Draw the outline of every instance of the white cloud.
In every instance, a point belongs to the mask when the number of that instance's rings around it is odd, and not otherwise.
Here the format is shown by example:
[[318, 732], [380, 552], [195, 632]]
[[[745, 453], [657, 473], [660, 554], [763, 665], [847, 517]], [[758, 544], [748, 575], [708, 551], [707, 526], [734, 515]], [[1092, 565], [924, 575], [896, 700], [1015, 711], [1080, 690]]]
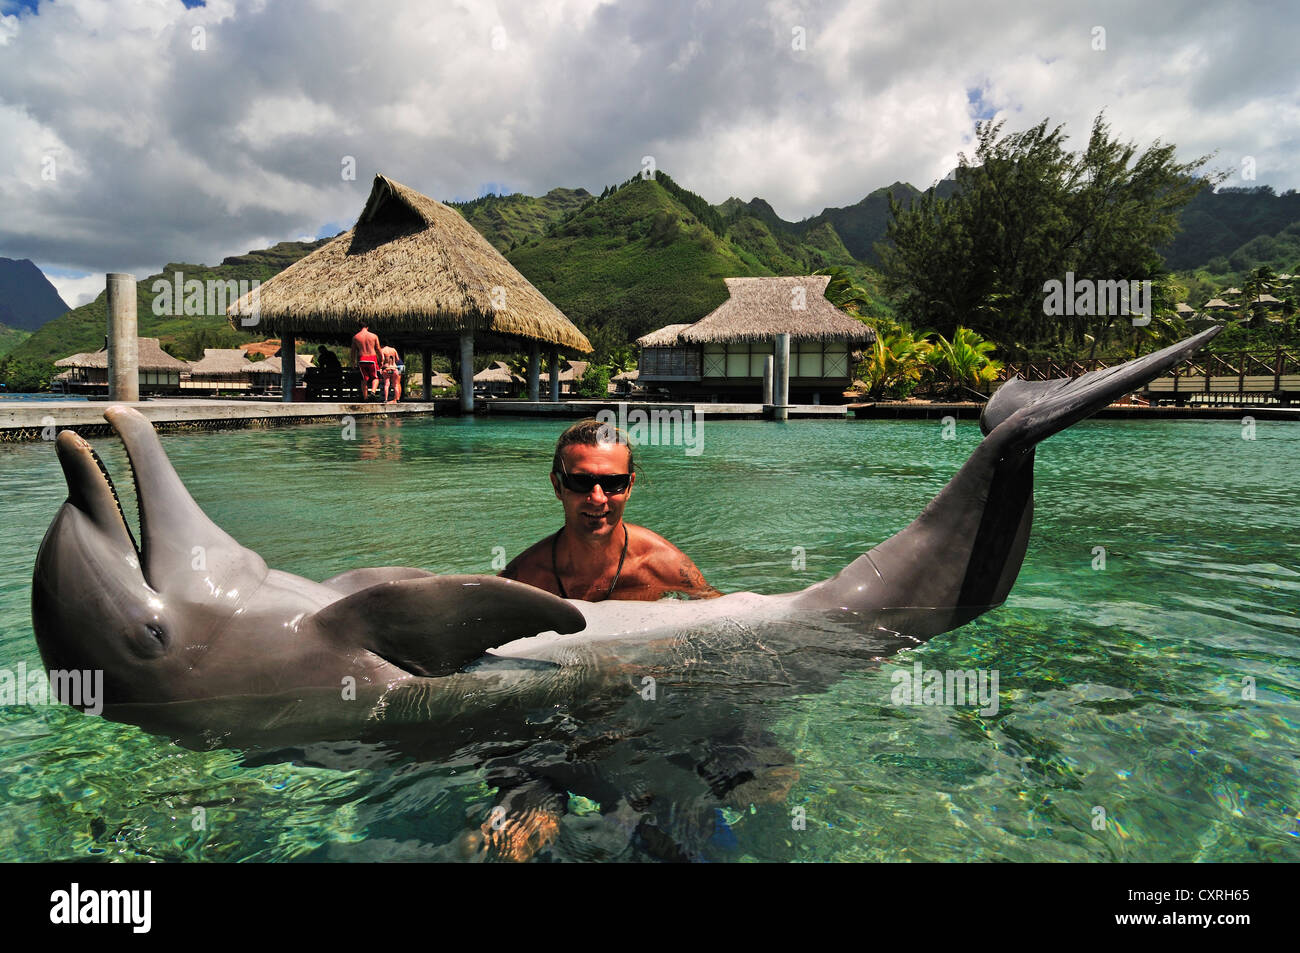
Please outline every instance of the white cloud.
[[102, 273], [81, 275], [75, 274], [62, 274], [48, 269], [45, 273], [47, 278], [54, 286], [63, 300], [72, 309], [93, 301], [106, 288], [106, 275]]
[[[1287, 6], [1241, 5], [1226, 17], [1218, 4], [1158, 2], [1025, 5], [1006, 0], [957, 6], [922, 0], [900, 5], [849, 0], [715, 0], [711, 3], [492, 2], [355, 4], [336, 0], [282, 4], [218, 0], [188, 11], [179, 1], [79, 0], [0, 19], [0, 204], [0, 254], [94, 272], [125, 270], [147, 275], [168, 260], [214, 262], [257, 246], [267, 236], [315, 234], [325, 222], [354, 222], [377, 170], [439, 198], [476, 195], [488, 181], [536, 195], [558, 185], [598, 189], [638, 172], [642, 155], [711, 202], [761, 195], [785, 218], [802, 218], [901, 179], [924, 187], [949, 171], [973, 134], [972, 88], [1015, 130], [1050, 116], [1081, 147], [1095, 115], [1104, 108], [1115, 133], [1144, 145], [1157, 138], [1177, 143], [1183, 161], [1218, 150], [1217, 167], [1239, 168], [1242, 157], [1254, 156], [1260, 182], [1282, 189], [1300, 186], [1300, 66], [1289, 48], [1300, 14]], [[42, 178], [43, 161], [55, 150], [58, 178]], [[341, 178], [343, 156], [356, 157], [357, 179]], [[1105, 49], [1093, 49], [1096, 26], [1105, 28]]]

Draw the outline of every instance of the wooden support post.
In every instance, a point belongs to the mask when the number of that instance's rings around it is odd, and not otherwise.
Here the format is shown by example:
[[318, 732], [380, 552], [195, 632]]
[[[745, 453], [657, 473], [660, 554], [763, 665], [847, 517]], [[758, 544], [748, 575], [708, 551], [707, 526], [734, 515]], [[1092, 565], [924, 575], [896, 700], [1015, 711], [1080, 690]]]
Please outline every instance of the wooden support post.
[[774, 382], [774, 404], [773, 419], [784, 420], [788, 418], [790, 363], [790, 334], [777, 334], [775, 343]]
[[137, 297], [136, 280], [132, 274], [110, 273], [106, 275], [107, 318], [108, 394], [112, 401], [139, 401]]
[[460, 401], [460, 408], [462, 412], [472, 414], [474, 409], [473, 356], [473, 332], [468, 330], [461, 333], [459, 343], [461, 396]]
[[552, 348], [549, 353], [550, 395], [550, 401], [558, 403], [560, 398], [560, 382], [559, 377], [560, 373], [558, 349]]
[[530, 342], [530, 348], [527, 372], [527, 399], [536, 403], [539, 399], [540, 371], [540, 343], [535, 339]]
[[294, 332], [286, 328], [281, 335], [280, 357], [282, 370], [281, 372], [282, 402], [292, 402], [296, 376], [296, 344]]
[[432, 349], [428, 346], [422, 346], [420, 352], [422, 361], [423, 389], [422, 399], [426, 402], [432, 401]]

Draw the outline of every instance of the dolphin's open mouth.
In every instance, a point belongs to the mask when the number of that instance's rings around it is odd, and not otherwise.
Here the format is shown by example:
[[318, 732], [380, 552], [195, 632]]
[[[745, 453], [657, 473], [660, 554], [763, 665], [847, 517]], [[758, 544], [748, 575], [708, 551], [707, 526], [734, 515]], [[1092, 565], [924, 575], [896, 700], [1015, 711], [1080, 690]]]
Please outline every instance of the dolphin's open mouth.
[[[86, 447], [104, 480], [115, 504], [118, 515], [136, 551], [138, 557], [142, 557], [142, 549], [137, 535], [133, 532], [131, 524], [126, 515], [114, 482], [106, 466], [93, 447], [87, 443]], [[128, 450], [128, 466], [132, 473], [133, 485], [134, 483], [134, 468], [130, 466]], [[138, 490], [138, 485], [136, 485], [137, 500], [139, 499]]]

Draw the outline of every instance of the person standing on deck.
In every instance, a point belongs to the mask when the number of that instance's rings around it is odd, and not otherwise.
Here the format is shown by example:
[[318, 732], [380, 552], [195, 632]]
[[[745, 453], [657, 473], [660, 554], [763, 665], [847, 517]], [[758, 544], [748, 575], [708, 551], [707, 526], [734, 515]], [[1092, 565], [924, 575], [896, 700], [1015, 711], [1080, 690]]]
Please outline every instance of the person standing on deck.
[[626, 434], [590, 417], [566, 429], [557, 442], [550, 479], [557, 499], [563, 504], [565, 522], [561, 530], [526, 549], [498, 575], [524, 582], [566, 598], [600, 601], [606, 599], [657, 600], [672, 592], [695, 598], [712, 598], [722, 594], [708, 584], [694, 562], [673, 544], [647, 528], [623, 522], [623, 513], [635, 481], [632, 450]]
[[[401, 372], [402, 362], [398, 350], [390, 345], [382, 347], [380, 351], [381, 367], [381, 372], [383, 380], [383, 398], [385, 403], [400, 401], [402, 389], [401, 382]], [[389, 401], [390, 384], [394, 392], [393, 400]]]
[[369, 399], [372, 392], [378, 396], [380, 354], [381, 346], [378, 336], [368, 329], [368, 322], [364, 319], [359, 319], [359, 331], [353, 337], [351, 348], [353, 363], [360, 370], [362, 377], [362, 400]]

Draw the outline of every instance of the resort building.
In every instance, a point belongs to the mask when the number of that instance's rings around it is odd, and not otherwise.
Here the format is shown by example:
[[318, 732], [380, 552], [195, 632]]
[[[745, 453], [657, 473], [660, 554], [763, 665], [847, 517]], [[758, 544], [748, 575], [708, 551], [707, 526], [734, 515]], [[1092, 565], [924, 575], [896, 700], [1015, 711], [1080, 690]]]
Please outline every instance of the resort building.
[[[559, 376], [559, 393], [561, 397], [573, 395], [577, 385], [583, 378], [591, 362], [583, 361], [565, 360]], [[544, 371], [541, 375], [541, 383], [546, 387], [550, 387], [550, 374]]]
[[475, 394], [479, 396], [496, 397], [513, 397], [525, 383], [524, 377], [511, 371], [506, 362], [497, 360], [473, 377]]
[[[448, 353], [463, 385], [471, 383], [474, 348], [507, 353], [523, 350], [529, 353], [527, 386], [531, 399], [538, 399], [540, 366], [544, 353], [556, 367], [560, 350], [589, 354], [592, 344], [558, 309], [514, 268], [458, 211], [379, 174], [355, 227], [260, 285], [256, 301], [244, 297], [226, 310], [233, 327], [256, 306], [260, 329], [279, 335], [285, 349], [294, 351], [297, 338], [334, 345], [349, 345], [362, 319], [385, 345], [393, 345], [405, 356], [420, 352], [425, 370], [425, 394], [432, 388], [432, 351]], [[473, 386], [461, 386], [461, 410], [473, 409]]]
[[640, 387], [674, 399], [760, 401], [763, 397], [764, 372], [769, 357], [775, 358], [778, 335], [789, 334], [789, 398], [792, 403], [843, 403], [844, 393], [850, 386], [854, 351], [873, 342], [875, 333], [869, 326], [843, 313], [824, 297], [830, 276], [815, 276], [725, 279], [730, 298], [695, 324], [671, 324], [636, 340], [641, 349], [637, 382]]
[[[165, 353], [160, 346], [158, 338], [137, 338], [139, 392], [142, 397], [147, 394], [178, 394], [181, 388], [181, 375], [189, 369], [188, 363]], [[101, 349], [95, 352], [78, 353], [55, 361], [55, 367], [66, 369], [51, 381], [55, 388], [66, 393], [89, 394], [108, 394], [108, 349]]]
[[253, 374], [254, 363], [248, 360], [246, 352], [241, 348], [221, 349], [204, 348], [204, 358], [190, 364], [189, 373], [182, 375], [180, 386], [183, 391], [200, 393], [237, 392], [244, 393], [251, 392], [256, 386]]

